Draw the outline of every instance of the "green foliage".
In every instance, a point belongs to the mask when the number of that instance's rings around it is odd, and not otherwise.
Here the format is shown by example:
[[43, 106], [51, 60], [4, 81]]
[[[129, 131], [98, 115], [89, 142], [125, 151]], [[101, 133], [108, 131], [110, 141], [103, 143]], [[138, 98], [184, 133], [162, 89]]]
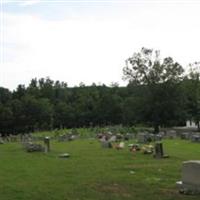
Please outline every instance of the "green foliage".
[[[2, 112], [0, 116], [2, 120], [0, 124], [1, 132], [10, 133], [31, 132], [39, 130], [48, 130], [64, 128], [85, 127], [92, 127], [106, 125], [112, 125], [121, 124], [123, 119], [123, 99], [129, 95], [126, 93], [125, 88], [119, 88], [117, 84], [113, 84], [111, 88], [104, 85], [98, 86], [94, 84], [91, 86], [80, 85], [80, 87], [68, 88], [66, 83], [52, 80], [48, 77], [46, 78], [36, 79], [32, 79], [27, 89], [24, 85], [19, 85], [15, 91], [11, 92], [7, 89], [1, 88], [0, 101]], [[124, 121], [124, 123], [129, 124], [132, 122]]]
[[126, 60], [126, 65], [123, 70], [124, 74], [124, 78], [129, 80], [132, 87], [137, 86], [141, 91], [135, 90], [136, 99], [135, 97], [133, 101], [134, 107], [134, 113], [138, 116], [136, 120], [139, 122], [146, 122], [155, 127], [155, 132], [159, 132], [159, 126], [171, 125], [171, 122], [177, 118], [177, 114], [179, 110], [181, 100], [180, 97], [181, 92], [179, 84], [182, 79], [183, 67], [173, 60], [171, 57], [165, 58], [161, 61], [159, 55], [159, 51], [154, 51], [151, 49], [142, 48], [139, 53], [134, 53], [134, 55]]
[[[87, 87], [83, 82], [77, 87], [69, 88], [66, 82], [54, 81], [49, 78], [32, 79], [27, 87], [21, 84], [12, 92], [5, 88], [0, 87], [0, 132], [4, 134], [14, 133], [14, 134], [31, 132], [42, 130], [50, 130], [72, 128], [91, 128], [98, 127], [101, 131], [103, 126], [112, 127], [111, 130], [124, 133], [124, 127], [127, 127], [139, 125], [153, 127], [157, 133], [159, 127], [179, 125], [184, 125], [186, 119], [191, 119], [198, 123], [200, 119], [200, 95], [199, 74], [198, 70], [199, 66], [197, 62], [191, 65], [192, 70], [188, 76], [182, 79], [183, 68], [170, 57], [161, 60], [159, 56], [159, 52], [151, 49], [142, 48], [140, 52], [135, 54], [126, 60], [126, 65], [124, 69], [124, 77], [129, 80], [129, 84], [125, 87], [121, 87], [116, 83], [112, 83], [111, 86], [93, 84]], [[121, 124], [123, 126], [122, 130], [119, 128]], [[125, 132], [134, 132], [128, 130]]]
[[198, 129], [200, 129], [200, 123], [199, 125], [200, 117], [200, 70], [199, 72], [200, 63], [194, 62], [196, 63], [190, 64], [190, 70], [189, 74], [184, 83], [185, 94], [186, 98], [187, 120], [188, 119], [193, 120], [198, 125]]

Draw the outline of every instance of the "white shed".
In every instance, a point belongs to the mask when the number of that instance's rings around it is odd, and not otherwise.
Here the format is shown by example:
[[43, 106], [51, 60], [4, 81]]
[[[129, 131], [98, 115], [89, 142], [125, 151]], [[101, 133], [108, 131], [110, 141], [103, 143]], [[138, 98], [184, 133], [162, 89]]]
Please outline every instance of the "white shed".
[[197, 128], [197, 124], [193, 121], [191, 120], [187, 120], [186, 123], [186, 127], [189, 128]]

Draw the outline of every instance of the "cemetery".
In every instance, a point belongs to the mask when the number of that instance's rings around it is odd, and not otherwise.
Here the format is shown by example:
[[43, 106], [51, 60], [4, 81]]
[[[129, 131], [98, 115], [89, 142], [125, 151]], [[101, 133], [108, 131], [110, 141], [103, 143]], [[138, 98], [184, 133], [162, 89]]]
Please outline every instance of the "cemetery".
[[13, 136], [6, 138], [1, 138], [0, 152], [1, 162], [0, 169], [1, 189], [0, 200], [23, 200], [27, 199], [36, 200], [44, 199], [57, 200], [63, 199], [70, 200], [86, 200], [90, 199], [105, 200], [115, 199], [119, 200], [134, 199], [138, 200], [143, 199], [151, 200], [156, 199], [169, 200], [176, 199], [185, 200], [187, 199], [196, 200], [200, 198], [200, 144], [196, 137], [198, 133], [190, 133], [190, 137], [185, 132], [181, 133], [174, 130], [169, 130], [159, 134], [155, 135], [147, 131], [135, 133], [124, 134], [119, 132], [105, 131], [98, 133], [93, 132], [88, 129], [77, 129], [76, 135], [64, 130], [57, 133], [53, 131]]
[[0, 200], [200, 200], [200, 61], [199, 57], [200, 47], [200, 0], [125, 0], [14, 0], [1, 0], [0, 11], [1, 15], [0, 42], [0, 64], [1, 68], [0, 85]]

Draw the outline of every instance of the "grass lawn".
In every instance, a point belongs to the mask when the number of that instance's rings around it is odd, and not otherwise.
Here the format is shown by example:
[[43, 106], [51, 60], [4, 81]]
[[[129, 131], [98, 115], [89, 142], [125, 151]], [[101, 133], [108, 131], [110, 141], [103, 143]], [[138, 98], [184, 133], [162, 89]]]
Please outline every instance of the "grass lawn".
[[[141, 199], [150, 200], [185, 200], [183, 199], [199, 200], [200, 196], [191, 196], [179, 194], [175, 183], [181, 179], [181, 171], [182, 161], [187, 160], [196, 160], [200, 159], [200, 144], [191, 143], [190, 141], [178, 140], [164, 140], [164, 149], [166, 153], [170, 155], [170, 158], [157, 160], [150, 155], [145, 155], [140, 152], [134, 153], [130, 153], [127, 147], [123, 150], [109, 149], [103, 149], [98, 141], [90, 139], [80, 139], [72, 142], [61, 142], [51, 141], [51, 152], [47, 154], [43, 153], [26, 153], [20, 143], [8, 143], [0, 146], [0, 200], [94, 200], [137, 200]], [[67, 159], [58, 158], [59, 153], [70, 153], [71, 157]]]

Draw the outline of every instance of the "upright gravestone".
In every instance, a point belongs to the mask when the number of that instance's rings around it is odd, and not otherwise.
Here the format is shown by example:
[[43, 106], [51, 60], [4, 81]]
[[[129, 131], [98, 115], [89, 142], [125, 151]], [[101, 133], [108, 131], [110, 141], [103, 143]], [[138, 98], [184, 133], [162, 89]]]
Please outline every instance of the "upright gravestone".
[[155, 137], [155, 141], [161, 141], [163, 136], [160, 134], [156, 134]]
[[157, 158], [163, 158], [164, 155], [163, 150], [163, 144], [161, 142], [157, 142], [155, 145], [155, 152], [154, 157]]
[[200, 142], [200, 136], [196, 134], [194, 136], [193, 134], [191, 138], [192, 142]]
[[48, 153], [50, 150], [50, 137], [47, 137], [47, 135], [44, 139], [45, 149], [45, 153]]
[[182, 193], [187, 194], [200, 194], [200, 160], [189, 160], [191, 161], [187, 161], [183, 162], [182, 169], [182, 181], [177, 182], [177, 186], [179, 187], [179, 191]]
[[183, 132], [180, 134], [180, 138], [186, 140], [188, 140], [190, 137], [190, 133], [188, 132]]
[[160, 142], [156, 142], [155, 147], [154, 159], [155, 158], [159, 158], [157, 159], [162, 158], [169, 158], [169, 156], [165, 154], [164, 153], [163, 148], [163, 144]]
[[3, 138], [0, 136], [0, 144], [4, 144]]
[[177, 135], [176, 131], [174, 130], [170, 130], [166, 132], [166, 137], [170, 139], [175, 139]]
[[112, 135], [108, 141], [112, 143], [112, 142], [116, 142], [117, 138], [116, 135], [113, 135], [113, 137]]
[[147, 143], [148, 141], [148, 133], [144, 133], [140, 132], [141, 133], [138, 133], [137, 137], [138, 143]]

